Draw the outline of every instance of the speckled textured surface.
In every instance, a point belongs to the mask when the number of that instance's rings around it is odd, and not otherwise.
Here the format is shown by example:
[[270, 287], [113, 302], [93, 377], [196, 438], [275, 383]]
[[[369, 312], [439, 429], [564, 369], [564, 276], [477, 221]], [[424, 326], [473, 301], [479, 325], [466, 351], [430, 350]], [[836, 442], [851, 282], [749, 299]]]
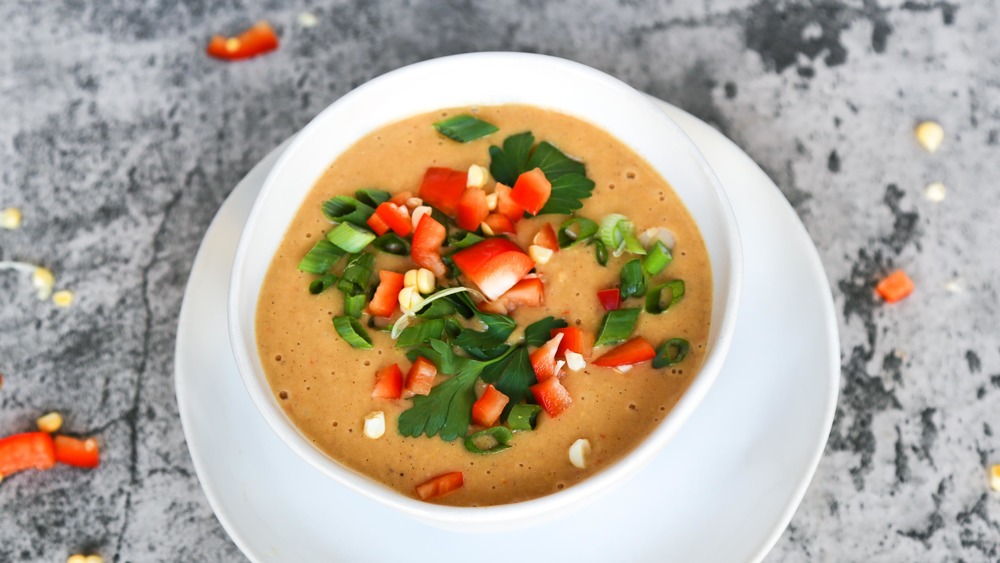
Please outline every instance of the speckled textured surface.
[[[243, 559], [216, 521], [199, 487], [184, 441], [173, 392], [173, 345], [184, 284], [203, 233], [224, 198], [254, 163], [337, 97], [374, 76], [412, 62], [454, 53], [484, 50], [518, 50], [551, 54], [590, 64], [695, 114], [730, 136], [771, 175], [802, 218], [823, 259], [838, 309], [842, 343], [842, 392], [828, 447], [812, 485], [769, 561], [985, 561], [1000, 558], [1000, 494], [989, 491], [985, 469], [1000, 459], [1000, 300], [1000, 188], [1000, 1], [961, 3], [887, 0], [622, 2], [488, 4], [468, 2], [336, 2], [324, 7], [297, 2], [109, 1], [0, 3], [0, 207], [21, 207], [25, 225], [16, 231], [0, 231], [0, 259], [44, 263], [78, 299], [65, 311], [34, 299], [26, 276], [0, 272], [0, 435], [30, 430], [36, 416], [53, 408], [66, 414], [66, 432], [101, 437], [103, 466], [92, 473], [67, 468], [18, 474], [0, 482], [0, 561], [58, 561], [82, 549], [101, 552], [107, 561], [218, 561]], [[215, 31], [235, 32], [260, 17], [275, 23], [284, 43], [279, 52], [248, 62], [226, 65], [203, 56], [205, 41]], [[908, 271], [919, 286], [911, 299], [889, 307], [872, 298], [876, 278], [898, 266]], [[941, 150], [930, 156], [915, 144], [911, 128], [925, 117], [941, 121], [947, 134]], [[923, 185], [944, 181], [947, 199], [934, 204], [923, 197]], [[318, 16], [318, 26], [304, 29], [296, 19], [306, 9]]]

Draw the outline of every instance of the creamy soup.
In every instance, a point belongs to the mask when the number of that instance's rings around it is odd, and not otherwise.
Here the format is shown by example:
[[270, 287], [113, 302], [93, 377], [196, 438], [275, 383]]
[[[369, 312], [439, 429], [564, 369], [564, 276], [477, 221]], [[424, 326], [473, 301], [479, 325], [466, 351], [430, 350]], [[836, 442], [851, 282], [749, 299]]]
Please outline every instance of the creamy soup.
[[[505, 106], [451, 109], [417, 116], [383, 127], [364, 137], [334, 161], [303, 202], [272, 261], [260, 294], [256, 325], [259, 353], [272, 389], [289, 418], [316, 447], [340, 463], [407, 496], [415, 496], [415, 487], [435, 476], [460, 470], [465, 485], [430, 502], [464, 506], [496, 505], [540, 497], [574, 485], [614, 463], [635, 448], [661, 422], [682, 395], [703, 362], [711, 317], [712, 283], [708, 254], [692, 217], [667, 183], [648, 163], [610, 134], [579, 119], [532, 106]], [[313, 296], [306, 288], [319, 276], [296, 269], [301, 259], [332, 227], [321, 210], [323, 202], [336, 195], [350, 195], [361, 188], [377, 188], [394, 193], [408, 190], [416, 194], [428, 167], [445, 167], [464, 172], [473, 164], [490, 168], [489, 148], [522, 131], [531, 131], [537, 141], [547, 141], [583, 164], [596, 187], [575, 215], [599, 222], [611, 213], [626, 215], [638, 233], [661, 226], [673, 233], [672, 263], [648, 281], [650, 287], [669, 280], [684, 280], [685, 296], [662, 314], [641, 313], [629, 338], [640, 336], [656, 348], [673, 337], [686, 340], [691, 347], [683, 361], [658, 369], [645, 360], [626, 371], [593, 365], [593, 361], [616, 346], [598, 346], [579, 372], [563, 368], [560, 382], [572, 398], [572, 405], [554, 417], [541, 411], [532, 430], [515, 432], [509, 449], [488, 455], [469, 453], [462, 437], [448, 442], [436, 436], [403, 437], [396, 428], [400, 414], [413, 406], [412, 398], [380, 399], [371, 397], [377, 371], [396, 362], [405, 374], [411, 363], [387, 332], [368, 327], [368, 313], [359, 319], [374, 343], [373, 349], [354, 348], [337, 334], [331, 319], [344, 314], [344, 296], [335, 287]], [[595, 336], [606, 313], [596, 293], [621, 285], [620, 272], [627, 261], [642, 257], [627, 252], [598, 265], [594, 246], [582, 243], [556, 251], [545, 264], [536, 264], [534, 272], [544, 281], [544, 305], [518, 307], [510, 313], [518, 327], [507, 341], [515, 343], [527, 325], [548, 316], [558, 318]], [[497, 132], [463, 144], [445, 137], [432, 124], [458, 114], [470, 114], [499, 128]], [[547, 214], [519, 220], [513, 240], [526, 250], [546, 222], [558, 229], [568, 216]], [[409, 258], [377, 252], [372, 284], [377, 283], [380, 268], [402, 273], [416, 267]], [[363, 431], [365, 417], [375, 411], [384, 412], [386, 431], [379, 439], [368, 438]], [[583, 469], [569, 462], [569, 447], [580, 438], [592, 447]], [[643, 308], [644, 297], [631, 297], [621, 306]], [[452, 280], [438, 279], [440, 288], [457, 283]], [[491, 178], [483, 189], [492, 193], [495, 181]], [[435, 386], [448, 378], [439, 373]], [[474, 318], [462, 326], [477, 326]]]

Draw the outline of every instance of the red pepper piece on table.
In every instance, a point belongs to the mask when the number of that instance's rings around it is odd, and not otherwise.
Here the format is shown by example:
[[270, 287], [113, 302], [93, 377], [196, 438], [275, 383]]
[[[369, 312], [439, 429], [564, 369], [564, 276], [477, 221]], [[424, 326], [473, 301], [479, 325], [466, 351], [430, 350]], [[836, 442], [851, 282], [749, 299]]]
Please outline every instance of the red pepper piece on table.
[[567, 350], [580, 354], [587, 359], [592, 355], [594, 343], [594, 339], [593, 335], [577, 327], [556, 328], [551, 331], [551, 336], [554, 337], [558, 334], [563, 334], [563, 339], [559, 346], [556, 355], [557, 358], [565, 358], [565, 354]]
[[447, 270], [440, 256], [440, 249], [445, 240], [447, 232], [445, 227], [428, 214], [422, 217], [413, 234], [411, 253], [412, 260], [419, 266], [428, 269], [437, 277], [442, 277], [446, 274]]
[[418, 496], [421, 500], [428, 500], [440, 497], [464, 486], [464, 478], [463, 473], [459, 471], [455, 471], [436, 476], [416, 486], [415, 489]]
[[485, 192], [481, 189], [477, 188], [467, 188], [461, 197], [457, 205], [457, 213], [456, 222], [460, 228], [470, 231], [476, 231], [489, 214], [489, 210]]
[[606, 367], [619, 367], [628, 366], [645, 361], [653, 359], [656, 355], [655, 349], [642, 337], [634, 337], [626, 342], [610, 350], [594, 361], [594, 365]]
[[385, 270], [380, 270], [379, 273], [380, 282], [372, 299], [368, 306], [368, 312], [373, 316], [388, 318], [395, 312], [399, 293], [403, 288], [405, 276], [397, 272]]
[[597, 296], [603, 307], [608, 311], [617, 310], [620, 306], [621, 301], [620, 294], [620, 290], [615, 288], [608, 289], [597, 291]]
[[536, 168], [519, 175], [513, 187], [510, 195], [513, 200], [528, 213], [536, 216], [551, 196], [551, 184], [540, 168]]
[[56, 460], [55, 449], [52, 437], [48, 434], [43, 432], [30, 432], [9, 436], [0, 440], [0, 477], [10, 475], [19, 471], [30, 469], [46, 470], [52, 467]]
[[393, 364], [381, 370], [376, 374], [376, 382], [372, 394], [372, 398], [397, 399], [401, 397], [403, 385], [403, 373], [397, 364]]
[[438, 167], [432, 167], [426, 171], [419, 190], [419, 197], [423, 199], [425, 204], [436, 207], [449, 216], [455, 216], [459, 200], [465, 191], [467, 182], [467, 172]]
[[880, 281], [876, 286], [876, 290], [885, 301], [891, 303], [897, 302], [905, 298], [911, 294], [915, 287], [913, 282], [903, 270], [898, 270]]
[[98, 466], [100, 462], [100, 454], [97, 440], [93, 438], [88, 438], [83, 440], [65, 436], [54, 436], [55, 458], [59, 463], [84, 468], [93, 468]]
[[472, 423], [486, 427], [490, 427], [495, 425], [509, 401], [509, 397], [499, 391], [492, 385], [488, 385], [482, 396], [473, 404], [472, 411]]
[[573, 402], [568, 390], [563, 386], [558, 377], [551, 377], [534, 385], [529, 388], [537, 403], [552, 417], [556, 417], [570, 407]]
[[415, 360], [408, 372], [405, 385], [406, 390], [414, 394], [425, 395], [429, 394], [432, 388], [434, 379], [437, 374], [437, 369], [431, 361], [421, 356]]
[[255, 24], [237, 37], [229, 38], [218, 35], [212, 37], [207, 48], [207, 54], [215, 58], [232, 61], [250, 58], [272, 51], [279, 47], [279, 39], [269, 24], [265, 20]]

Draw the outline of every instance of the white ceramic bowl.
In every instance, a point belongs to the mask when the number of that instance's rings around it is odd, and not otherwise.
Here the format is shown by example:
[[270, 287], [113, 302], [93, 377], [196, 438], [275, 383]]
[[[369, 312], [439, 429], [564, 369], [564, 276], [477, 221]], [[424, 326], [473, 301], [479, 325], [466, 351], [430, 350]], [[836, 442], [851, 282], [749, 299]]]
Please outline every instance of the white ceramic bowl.
[[[742, 253], [734, 215], [722, 187], [705, 160], [681, 129], [644, 95], [611, 76], [579, 64], [547, 56], [512, 53], [481, 53], [447, 57], [415, 64], [383, 75], [353, 90], [323, 111], [299, 133], [273, 168], [258, 195], [239, 242], [232, 273], [229, 303], [229, 330], [235, 358], [249, 395], [269, 425], [297, 455], [331, 478], [375, 500], [439, 526], [469, 530], [524, 524], [571, 508], [620, 481], [649, 461], [672, 437], [704, 397], [722, 367], [734, 330], [742, 277]], [[529, 104], [573, 115], [605, 129], [643, 156], [675, 189], [697, 222], [710, 256], [714, 287], [713, 315], [705, 364], [681, 400], [650, 436], [639, 447], [617, 463], [577, 485], [539, 499], [492, 507], [467, 508], [440, 506], [406, 497], [337, 463], [312, 445], [285, 415], [271, 391], [258, 356], [255, 323], [258, 296], [269, 264], [291, 221], [311, 188], [337, 155], [372, 130], [401, 119], [442, 108], [512, 103]]]

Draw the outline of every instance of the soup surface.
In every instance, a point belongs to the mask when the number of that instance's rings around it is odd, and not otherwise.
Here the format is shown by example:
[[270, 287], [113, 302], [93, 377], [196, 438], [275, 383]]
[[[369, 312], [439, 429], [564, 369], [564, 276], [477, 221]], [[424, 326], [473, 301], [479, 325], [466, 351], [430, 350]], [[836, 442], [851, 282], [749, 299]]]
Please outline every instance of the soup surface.
[[[708, 255], [694, 221], [669, 185], [647, 162], [608, 133], [576, 118], [529, 106], [507, 105], [446, 110], [416, 116], [384, 127], [364, 137], [334, 161], [303, 202], [272, 261], [260, 295], [256, 323], [259, 353], [273, 392], [292, 421], [321, 450], [344, 465], [406, 495], [415, 497], [415, 486], [443, 473], [462, 471], [464, 486], [431, 502], [469, 506], [496, 505], [535, 498], [569, 487], [608, 466], [632, 450], [660, 423], [681, 396], [703, 362], [711, 317], [712, 283]], [[542, 411], [533, 430], [516, 432], [507, 450], [487, 456], [468, 452], [461, 437], [449, 442], [435, 436], [406, 437], [397, 430], [399, 415], [413, 406], [413, 400], [372, 398], [376, 372], [396, 362], [405, 374], [411, 363], [387, 332], [368, 328], [373, 349], [352, 348], [336, 331], [330, 319], [344, 314], [344, 297], [335, 287], [313, 296], [306, 288], [319, 276], [296, 269], [303, 256], [332, 229], [321, 209], [323, 202], [336, 195], [349, 195], [362, 188], [377, 188], [394, 193], [409, 190], [416, 194], [428, 167], [446, 167], [465, 172], [473, 163], [490, 169], [489, 147], [527, 130], [539, 141], [547, 141], [583, 164], [596, 187], [575, 214], [598, 222], [613, 212], [627, 216], [638, 233], [661, 226], [673, 233], [672, 263], [648, 281], [650, 287], [668, 280], [684, 280], [685, 296], [662, 314], [641, 313], [630, 337], [640, 336], [656, 347], [673, 338], [685, 339], [691, 347], [683, 361], [657, 370], [646, 360], [625, 371], [594, 365], [592, 361], [616, 346], [597, 346], [581, 371], [564, 370], [560, 381], [572, 398], [572, 405], [554, 417]], [[581, 243], [556, 251], [547, 263], [534, 266], [544, 285], [544, 305], [518, 308], [509, 313], [518, 325], [508, 342], [516, 342], [529, 324], [550, 315], [594, 336], [606, 312], [596, 293], [619, 286], [622, 267], [636, 255], [611, 256], [605, 267], [596, 262], [594, 246]], [[500, 128], [492, 134], [463, 144], [442, 136], [432, 124], [458, 114], [471, 114]], [[512, 239], [526, 250], [544, 223], [559, 228], [567, 215], [540, 215], [519, 221]], [[415, 267], [409, 258], [378, 252], [371, 282], [376, 283], [380, 268], [403, 273]], [[364, 417], [375, 410], [385, 413], [386, 433], [377, 440], [364, 436]], [[592, 450], [583, 469], [571, 464], [568, 450], [580, 438], [588, 440]], [[644, 307], [644, 297], [631, 297], [621, 307]], [[484, 190], [491, 192], [496, 181], [489, 179]], [[456, 282], [439, 278], [439, 288]], [[367, 328], [369, 314], [359, 320]], [[448, 378], [438, 374], [436, 386]]]

